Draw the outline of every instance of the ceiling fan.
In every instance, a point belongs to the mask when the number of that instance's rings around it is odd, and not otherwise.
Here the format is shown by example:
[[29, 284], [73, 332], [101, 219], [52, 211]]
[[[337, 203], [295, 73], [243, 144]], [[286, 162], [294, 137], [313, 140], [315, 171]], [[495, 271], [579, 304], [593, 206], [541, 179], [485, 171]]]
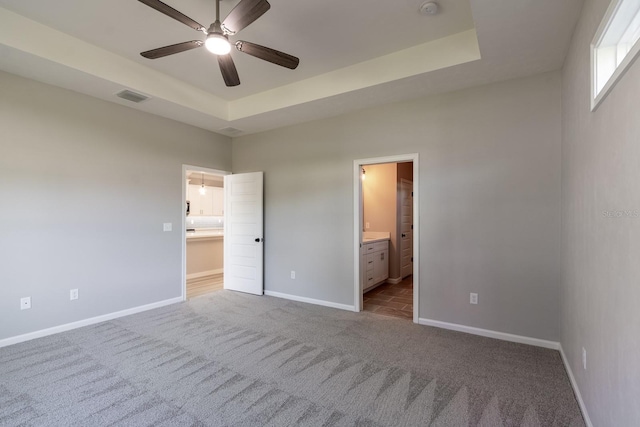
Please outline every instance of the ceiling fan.
[[[155, 59], [197, 48], [203, 46], [216, 55], [225, 84], [229, 87], [239, 85], [240, 81], [235, 65], [230, 55], [231, 45], [228, 39], [228, 35], [234, 35], [252, 23], [270, 9], [270, 4], [265, 0], [242, 0], [236, 5], [222, 22], [220, 21], [219, 0], [216, 0], [216, 20], [207, 28], [166, 4], [158, 0], [138, 0], [142, 3], [206, 35], [206, 40], [192, 40], [147, 51], [140, 53], [144, 58]], [[236, 41], [234, 45], [240, 51], [260, 59], [294, 70], [299, 65], [299, 58], [270, 48], [246, 41]]]

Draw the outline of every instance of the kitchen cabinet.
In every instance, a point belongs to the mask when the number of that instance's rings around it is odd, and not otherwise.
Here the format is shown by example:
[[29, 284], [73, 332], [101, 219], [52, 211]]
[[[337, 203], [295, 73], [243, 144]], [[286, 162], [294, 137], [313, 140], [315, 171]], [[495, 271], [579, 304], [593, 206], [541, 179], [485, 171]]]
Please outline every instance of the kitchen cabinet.
[[205, 186], [206, 192], [204, 195], [200, 194], [201, 185], [188, 185], [188, 199], [190, 202], [190, 216], [224, 216], [224, 189], [221, 187], [217, 187]]
[[363, 290], [367, 290], [387, 280], [389, 276], [389, 241], [387, 240], [373, 242], [363, 243], [362, 257], [363, 269], [363, 277], [364, 281], [363, 286]]
[[224, 189], [221, 187], [211, 187], [212, 194], [213, 200], [213, 214], [211, 215], [218, 216], [224, 216]]
[[209, 216], [214, 215], [214, 207], [212, 187], [205, 186], [206, 191], [204, 195], [200, 194], [200, 185], [189, 185], [190, 216]]

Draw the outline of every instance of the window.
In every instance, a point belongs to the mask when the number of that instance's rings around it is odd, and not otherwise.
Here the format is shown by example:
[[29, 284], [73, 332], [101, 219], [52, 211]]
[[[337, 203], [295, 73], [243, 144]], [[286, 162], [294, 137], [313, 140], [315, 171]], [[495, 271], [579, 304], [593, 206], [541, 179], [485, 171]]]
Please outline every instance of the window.
[[612, 0], [600, 26], [597, 31], [591, 46], [592, 77], [591, 82], [591, 111], [595, 110], [600, 103], [631, 64], [640, 50], [640, 0]]

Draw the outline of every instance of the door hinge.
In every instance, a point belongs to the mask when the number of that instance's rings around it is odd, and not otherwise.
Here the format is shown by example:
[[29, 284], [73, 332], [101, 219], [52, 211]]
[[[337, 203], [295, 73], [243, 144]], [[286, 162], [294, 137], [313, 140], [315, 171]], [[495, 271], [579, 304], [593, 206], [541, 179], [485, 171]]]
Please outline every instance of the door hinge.
[[413, 262], [413, 257], [411, 257], [411, 262]]
[[413, 223], [411, 226], [411, 230], [413, 230]]
[[411, 197], [415, 196], [414, 195], [413, 190], [411, 193]]

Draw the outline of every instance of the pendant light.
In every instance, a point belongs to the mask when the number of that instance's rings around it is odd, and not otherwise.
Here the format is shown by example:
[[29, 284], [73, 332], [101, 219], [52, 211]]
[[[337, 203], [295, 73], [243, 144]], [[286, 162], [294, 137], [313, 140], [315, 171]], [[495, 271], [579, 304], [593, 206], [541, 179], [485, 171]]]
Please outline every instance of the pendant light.
[[206, 189], [204, 183], [204, 175], [202, 172], [202, 182], [201, 186], [199, 190], [199, 194], [201, 195], [205, 195], [206, 193]]

